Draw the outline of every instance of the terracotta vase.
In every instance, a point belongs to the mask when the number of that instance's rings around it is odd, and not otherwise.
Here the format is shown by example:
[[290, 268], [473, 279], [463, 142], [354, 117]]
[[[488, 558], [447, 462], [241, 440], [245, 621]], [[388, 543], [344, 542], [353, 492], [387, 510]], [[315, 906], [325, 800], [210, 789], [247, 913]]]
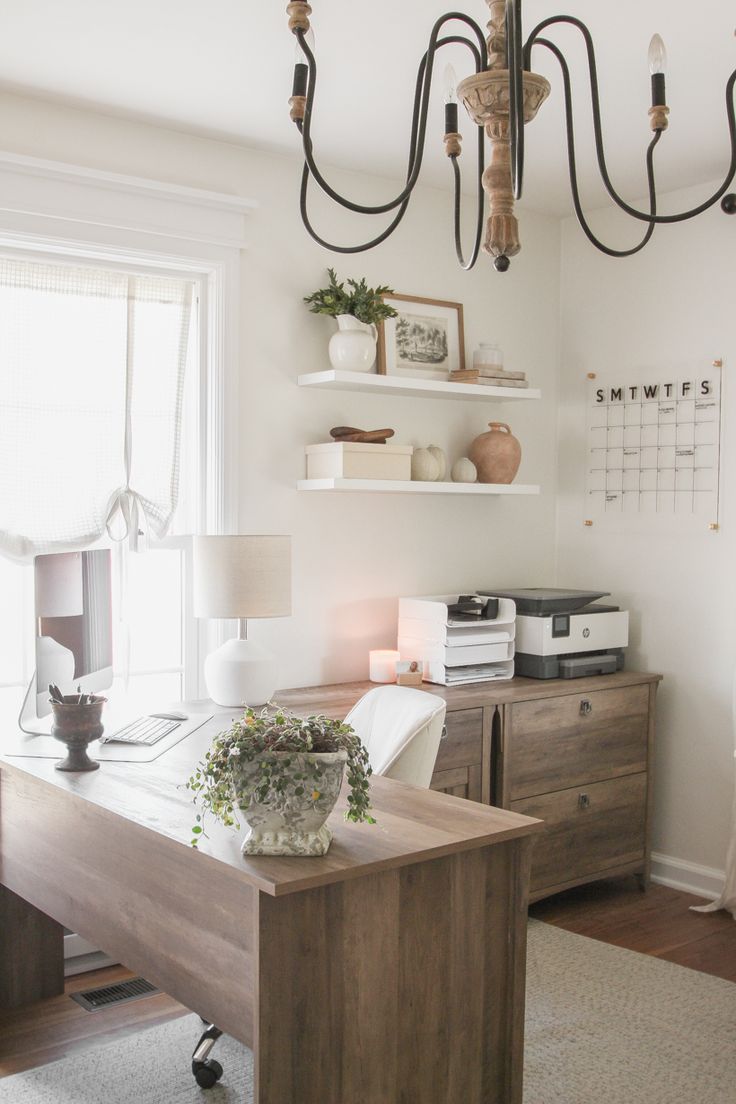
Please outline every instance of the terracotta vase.
[[473, 442], [469, 451], [469, 458], [476, 465], [479, 483], [510, 484], [516, 476], [521, 460], [521, 447], [519, 442], [513, 435], [509, 426], [505, 423], [491, 422], [489, 432], [479, 435]]

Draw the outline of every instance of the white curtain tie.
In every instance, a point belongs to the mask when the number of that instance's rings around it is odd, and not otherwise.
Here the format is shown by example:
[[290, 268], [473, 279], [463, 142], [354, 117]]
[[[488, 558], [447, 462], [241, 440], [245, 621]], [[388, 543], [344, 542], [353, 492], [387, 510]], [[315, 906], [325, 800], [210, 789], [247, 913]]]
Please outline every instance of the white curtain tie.
[[[143, 516], [147, 520], [147, 529], [156, 529], [154, 520], [149, 513], [147, 501], [128, 486], [118, 489], [113, 495], [108, 505], [106, 520], [106, 529], [109, 537], [115, 541], [128, 541], [131, 551], [137, 551], [139, 547], [140, 525]], [[119, 526], [122, 522], [122, 532]]]

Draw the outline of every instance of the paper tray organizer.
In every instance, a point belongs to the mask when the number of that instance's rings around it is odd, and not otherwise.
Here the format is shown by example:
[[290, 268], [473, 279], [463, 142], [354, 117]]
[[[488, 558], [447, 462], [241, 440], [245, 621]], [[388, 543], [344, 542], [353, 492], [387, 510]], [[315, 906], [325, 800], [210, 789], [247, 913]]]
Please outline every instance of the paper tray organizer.
[[[442, 685], [456, 685], [461, 683], [492, 681], [512, 678], [514, 673], [514, 650], [516, 606], [510, 598], [500, 598], [497, 619], [474, 622], [451, 620], [448, 613], [448, 606], [459, 601], [460, 594], [426, 597], [399, 599], [398, 647], [402, 661], [416, 661], [422, 664], [424, 680]], [[492, 595], [479, 595], [486, 599]]]

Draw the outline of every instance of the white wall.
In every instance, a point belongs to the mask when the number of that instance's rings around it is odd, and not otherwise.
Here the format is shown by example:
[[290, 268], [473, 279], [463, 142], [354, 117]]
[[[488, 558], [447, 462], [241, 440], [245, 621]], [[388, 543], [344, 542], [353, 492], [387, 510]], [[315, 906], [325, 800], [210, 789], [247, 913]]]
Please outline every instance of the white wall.
[[[680, 860], [720, 869], [727, 840], [732, 782], [730, 687], [736, 649], [732, 627], [734, 606], [733, 443], [726, 437], [723, 530], [680, 538], [653, 529], [641, 537], [583, 529], [583, 375], [588, 371], [721, 356], [736, 364], [733, 325], [733, 225], [718, 210], [685, 227], [660, 230], [641, 258], [612, 261], [594, 251], [572, 221], [563, 230], [560, 490], [555, 551], [557, 396], [560, 288], [559, 223], [527, 212], [522, 219], [523, 252], [505, 276], [496, 275], [484, 257], [471, 275], [460, 272], [453, 258], [448, 194], [419, 189], [403, 226], [380, 250], [348, 258], [329, 254], [309, 241], [297, 217], [299, 158], [277, 157], [164, 129], [5, 94], [0, 95], [0, 149], [245, 195], [261, 203], [249, 221], [250, 248], [243, 256], [242, 345], [240, 372], [240, 510], [242, 531], [286, 531], [294, 534], [295, 605], [292, 619], [255, 625], [253, 632], [281, 653], [285, 686], [366, 676], [368, 648], [393, 642], [397, 595], [488, 585], [542, 585], [556, 578], [562, 586], [602, 586], [633, 611], [629, 664], [664, 673], [660, 703], [655, 848]], [[468, 354], [479, 339], [499, 339], [509, 365], [524, 369], [544, 392], [540, 404], [477, 407], [423, 400], [302, 392], [293, 383], [298, 372], [324, 367], [331, 323], [308, 313], [300, 298], [322, 283], [327, 265], [397, 289], [464, 302]], [[490, 418], [507, 418], [525, 446], [519, 481], [542, 483], [542, 497], [493, 500], [297, 495], [293, 484], [303, 469], [302, 445], [324, 439], [332, 424], [393, 425], [399, 440], [417, 444], [437, 443], [458, 456]], [[390, 194], [391, 182], [338, 175], [339, 183], [362, 197]], [[349, 241], [365, 230], [319, 205], [314, 220], [330, 234], [344, 228]], [[735, 397], [727, 392], [727, 414], [732, 417]], [[595, 223], [618, 228], [614, 216]]]
[[[573, 219], [563, 225], [562, 310], [562, 361], [559, 416], [560, 466], [557, 542], [559, 584], [607, 589], [633, 614], [629, 665], [663, 673], [659, 703], [654, 850], [698, 866], [722, 870], [727, 843], [733, 784], [733, 739], [730, 720], [732, 675], [736, 658], [735, 599], [734, 465], [736, 441], [726, 432], [723, 465], [721, 531], [709, 532], [705, 524], [686, 535], [678, 535], [665, 519], [654, 518], [637, 532], [609, 526], [584, 528], [585, 426], [585, 374], [591, 370], [633, 380], [648, 367], [701, 363], [707, 371], [714, 358], [724, 357], [726, 385], [736, 363], [736, 333], [734, 327], [734, 253], [736, 225], [717, 208], [687, 225], [659, 228], [643, 253], [631, 259], [610, 260], [592, 248]], [[621, 243], [626, 231], [615, 213], [594, 218], [609, 244]], [[689, 208], [709, 193], [704, 187], [667, 198], [666, 211]], [[736, 414], [736, 390], [725, 385], [725, 424], [730, 427]], [[680, 871], [691, 884], [709, 885], [707, 871]]]
[[[506, 275], [497, 275], [485, 257], [470, 275], [456, 267], [452, 242], [450, 195], [430, 189], [418, 190], [402, 228], [379, 250], [352, 257], [338, 257], [311, 243], [301, 225], [297, 209], [300, 162], [155, 127], [5, 94], [0, 97], [0, 149], [249, 196], [261, 205], [249, 220], [250, 249], [243, 255], [242, 340], [240, 371], [240, 523], [242, 531], [284, 531], [294, 535], [294, 617], [253, 626], [253, 635], [270, 644], [282, 655], [284, 686], [367, 677], [367, 649], [391, 644], [395, 638], [396, 598], [402, 594], [439, 592], [488, 585], [529, 585], [552, 580], [554, 566], [555, 436], [559, 325], [559, 223], [530, 213], [523, 220], [524, 251]], [[300, 298], [324, 282], [326, 266], [333, 264], [341, 275], [362, 275], [405, 292], [464, 302], [468, 355], [480, 339], [499, 339], [508, 365], [525, 370], [544, 393], [543, 403], [479, 406], [402, 398], [390, 401], [360, 394], [304, 393], [295, 386], [297, 373], [327, 367], [326, 346], [332, 323], [309, 313]], [[491, 419], [509, 421], [525, 447], [519, 481], [542, 483], [541, 498], [496, 499], [297, 494], [293, 485], [303, 471], [303, 445], [326, 439], [331, 425], [393, 426], [400, 442], [441, 445], [454, 460]], [[329, 234], [343, 230], [347, 241], [365, 235], [365, 229], [317, 204], [315, 222]], [[391, 195], [396, 185], [339, 174], [339, 184], [362, 197]]]

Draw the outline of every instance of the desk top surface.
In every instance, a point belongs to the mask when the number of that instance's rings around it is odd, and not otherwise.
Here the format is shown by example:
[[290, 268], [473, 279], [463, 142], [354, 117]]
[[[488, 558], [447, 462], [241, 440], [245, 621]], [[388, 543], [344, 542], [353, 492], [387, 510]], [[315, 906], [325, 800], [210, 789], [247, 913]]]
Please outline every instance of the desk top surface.
[[[517, 814], [378, 777], [372, 779], [372, 799], [376, 825], [354, 824], [344, 821], [345, 792], [328, 822], [334, 838], [327, 856], [303, 858], [245, 857], [239, 852], [243, 834], [226, 829], [211, 821], [206, 826], [207, 836], [192, 856], [192, 876], [196, 878], [196, 863], [225, 863], [237, 878], [243, 878], [262, 892], [277, 896], [525, 836], [541, 828], [541, 822]], [[28, 830], [33, 830], [34, 800], [42, 800], [45, 787], [67, 794], [71, 801], [92, 802], [100, 816], [121, 818], [120, 831], [131, 830], [131, 843], [142, 848], [142, 862], [146, 857], [145, 844], [136, 833], [136, 828], [150, 830], [151, 862], [158, 845], [189, 847], [195, 814], [189, 791], [183, 785], [210, 745], [212, 738], [228, 725], [232, 711], [220, 713], [154, 762], [146, 764], [104, 762], [98, 771], [82, 774], [61, 774], [50, 759], [3, 757], [0, 740], [0, 779], [30, 794]]]

